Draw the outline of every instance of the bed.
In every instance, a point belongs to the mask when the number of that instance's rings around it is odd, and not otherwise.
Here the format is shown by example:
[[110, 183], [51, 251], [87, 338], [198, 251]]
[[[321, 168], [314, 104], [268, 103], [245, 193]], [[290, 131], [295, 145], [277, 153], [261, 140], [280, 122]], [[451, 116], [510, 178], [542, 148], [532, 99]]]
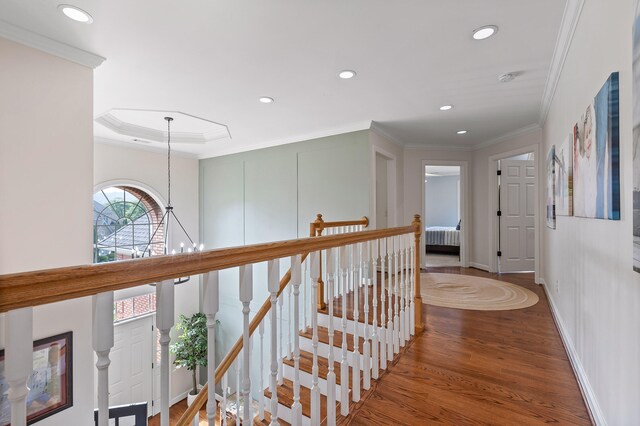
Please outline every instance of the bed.
[[426, 249], [427, 253], [443, 253], [460, 255], [460, 232], [459, 228], [455, 227], [431, 226], [425, 228], [426, 236]]

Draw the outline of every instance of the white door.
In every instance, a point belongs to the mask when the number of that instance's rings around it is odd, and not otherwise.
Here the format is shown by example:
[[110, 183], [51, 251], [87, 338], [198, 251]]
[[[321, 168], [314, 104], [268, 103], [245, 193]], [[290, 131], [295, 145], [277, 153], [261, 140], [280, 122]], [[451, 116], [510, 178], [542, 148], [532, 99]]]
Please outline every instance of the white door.
[[153, 315], [152, 315], [114, 325], [114, 346], [110, 354], [111, 362], [109, 370], [109, 388], [110, 392], [109, 405], [113, 406], [144, 402], [148, 402], [148, 413], [151, 415], [153, 391], [152, 363], [154, 359], [153, 342], [152, 337]]
[[502, 160], [500, 163], [501, 167], [500, 192], [500, 244], [501, 258], [499, 256], [500, 272], [511, 272], [534, 271], [535, 267], [535, 168], [533, 160]]

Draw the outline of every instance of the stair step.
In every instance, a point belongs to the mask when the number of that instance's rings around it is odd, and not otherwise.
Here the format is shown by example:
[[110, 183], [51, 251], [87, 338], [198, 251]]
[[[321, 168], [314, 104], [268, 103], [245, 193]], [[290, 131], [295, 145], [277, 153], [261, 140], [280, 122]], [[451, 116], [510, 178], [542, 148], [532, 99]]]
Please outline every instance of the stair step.
[[[329, 344], [329, 339], [328, 328], [318, 326], [318, 341], [321, 343]], [[343, 338], [342, 331], [338, 330], [334, 330], [333, 342], [333, 346], [340, 348], [342, 347], [342, 340]], [[348, 352], [354, 352], [354, 339], [352, 334], [347, 333], [347, 348]], [[300, 333], [300, 336], [304, 337], [308, 339], [313, 339], [313, 331], [311, 327], [306, 330]], [[364, 342], [364, 338], [361, 336], [359, 336], [359, 350], [362, 354], [362, 349]]]
[[[277, 386], [277, 391], [278, 403], [289, 408], [293, 405], [293, 381], [284, 378], [282, 385]], [[305, 417], [310, 418], [311, 414], [311, 393], [310, 389], [300, 386], [300, 402], [302, 406], [302, 415]], [[320, 415], [323, 420], [326, 416], [327, 399], [325, 395], [320, 395]], [[270, 408], [270, 404], [271, 392], [268, 388], [264, 390], [264, 394], [267, 399], [265, 409], [267, 412]], [[336, 409], [339, 413], [339, 403], [336, 403]]]
[[[300, 370], [309, 374], [312, 374], [313, 360], [313, 355], [311, 352], [300, 350]], [[318, 377], [326, 380], [328, 373], [329, 366], [328, 359], [318, 356]], [[336, 376], [336, 384], [341, 385], [340, 363], [334, 360], [334, 372]], [[294, 368], [294, 360], [284, 359], [284, 363]], [[349, 374], [349, 388], [352, 389], [352, 374]]]

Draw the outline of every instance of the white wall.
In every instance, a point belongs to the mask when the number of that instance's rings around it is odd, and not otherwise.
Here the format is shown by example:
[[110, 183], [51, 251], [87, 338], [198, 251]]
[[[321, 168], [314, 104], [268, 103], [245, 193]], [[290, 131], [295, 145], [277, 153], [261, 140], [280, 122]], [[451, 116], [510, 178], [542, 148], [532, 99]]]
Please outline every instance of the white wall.
[[[102, 188], [106, 185], [123, 184], [137, 186], [160, 198], [165, 206], [167, 198], [167, 159], [166, 154], [96, 142], [94, 149], [94, 188]], [[171, 179], [172, 187], [172, 204], [176, 215], [194, 241], [199, 241], [199, 224], [198, 220], [199, 204], [199, 163], [197, 159], [183, 157], [173, 154]], [[176, 324], [180, 314], [191, 315], [199, 310], [199, 276], [194, 276], [188, 283], [175, 287], [175, 308]], [[177, 369], [172, 364], [171, 389], [171, 399], [182, 398], [191, 388], [191, 373], [184, 369]], [[170, 244], [176, 248], [181, 241], [187, 241], [184, 234], [177, 225], [172, 227]], [[172, 343], [176, 338], [175, 328], [171, 333]]]
[[553, 143], [561, 143], [612, 71], [620, 71], [620, 103], [621, 221], [596, 220], [573, 217], [557, 217], [557, 230], [550, 230], [543, 226], [543, 275], [566, 332], [593, 397], [597, 404], [596, 416], [611, 425], [640, 425], [640, 337], [640, 275], [632, 271], [632, 226], [633, 152], [631, 111], [632, 107], [632, 27], [635, 0], [605, 1], [586, 0], [576, 30], [543, 131], [544, 153]]
[[446, 226], [453, 227], [457, 226], [459, 219], [458, 215], [459, 207], [459, 196], [458, 192], [460, 177], [459, 176], [430, 176], [425, 178], [425, 217], [424, 221], [426, 226]]
[[[4, 207], [0, 210], [0, 274], [92, 263], [92, 215], [91, 211], [93, 132], [93, 73], [91, 69], [0, 38], [0, 94], [0, 198]], [[37, 339], [73, 330], [73, 407], [41, 421], [37, 425], [87, 425], [93, 423], [93, 353], [91, 345], [92, 304], [89, 297], [34, 308], [33, 337]], [[0, 339], [0, 346], [4, 346], [4, 335]], [[5, 324], [0, 324], [1, 335]]]

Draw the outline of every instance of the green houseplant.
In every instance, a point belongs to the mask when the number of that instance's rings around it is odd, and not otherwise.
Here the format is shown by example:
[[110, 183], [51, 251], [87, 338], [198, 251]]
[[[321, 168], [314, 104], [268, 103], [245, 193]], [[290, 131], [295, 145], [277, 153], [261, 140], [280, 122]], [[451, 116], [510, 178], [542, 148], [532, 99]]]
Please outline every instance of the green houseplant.
[[171, 345], [171, 351], [175, 356], [174, 364], [179, 368], [183, 367], [192, 372], [193, 390], [189, 393], [196, 396], [198, 392], [197, 386], [196, 371], [197, 366], [207, 366], [207, 338], [206, 315], [202, 313], [196, 313], [189, 317], [181, 314], [176, 328], [179, 332], [178, 341]]

